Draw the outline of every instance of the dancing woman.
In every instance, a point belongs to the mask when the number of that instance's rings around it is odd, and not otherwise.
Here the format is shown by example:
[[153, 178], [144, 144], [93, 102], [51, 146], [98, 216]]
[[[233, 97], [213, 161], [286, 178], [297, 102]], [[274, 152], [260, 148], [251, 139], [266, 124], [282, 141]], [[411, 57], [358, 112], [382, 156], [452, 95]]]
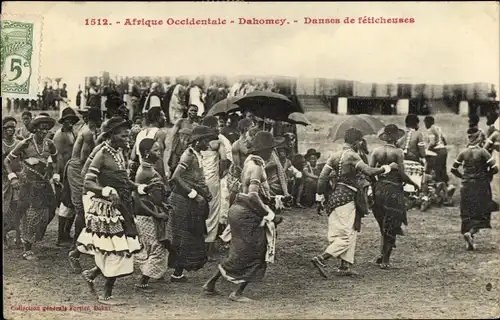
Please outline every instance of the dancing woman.
[[401, 226], [403, 224], [408, 225], [406, 215], [403, 182], [411, 184], [418, 190], [419, 186], [409, 178], [405, 172], [404, 165], [404, 154], [402, 149], [396, 147], [396, 143], [405, 134], [404, 130], [398, 128], [396, 125], [391, 124], [386, 126], [379, 135], [379, 139], [386, 142], [385, 145], [374, 150], [370, 162], [370, 167], [379, 167], [393, 163], [397, 164], [397, 170], [394, 170], [383, 176], [379, 176], [377, 181], [374, 185], [374, 200], [373, 213], [378, 223], [382, 237], [381, 255], [376, 261], [383, 270], [389, 268], [389, 262], [392, 251], [396, 246], [396, 235], [404, 235]]
[[84, 179], [84, 190], [91, 195], [90, 208], [85, 212], [86, 218], [86, 226], [79, 236], [77, 242], [77, 247], [80, 252], [93, 255], [96, 266], [92, 269], [83, 271], [82, 275], [89, 285], [91, 291], [95, 294], [93, 282], [96, 277], [102, 274], [106, 279], [103, 295], [98, 299], [101, 303], [116, 305], [121, 304], [121, 301], [112, 299], [112, 291], [117, 277], [128, 275], [134, 272], [132, 254], [138, 252], [141, 248], [136, 227], [133, 216], [133, 203], [132, 192], [136, 191], [140, 194], [145, 194], [146, 185], [138, 185], [129, 180], [126, 168], [127, 163], [122, 151], [126, 146], [130, 130], [129, 122], [120, 117], [113, 117], [104, 124], [103, 129], [106, 140], [101, 148], [95, 155]]
[[217, 139], [217, 133], [209, 127], [201, 125], [194, 128], [191, 137], [190, 145], [183, 153], [171, 179], [172, 185], [172, 191], [169, 198], [169, 204], [173, 207], [167, 223], [168, 245], [169, 254], [168, 261], [169, 267], [174, 268], [174, 272], [171, 276], [171, 282], [186, 282], [187, 278], [182, 271], [198, 270], [202, 268], [208, 260], [205, 242], [207, 231], [205, 222], [209, 213], [209, 203], [212, 197], [205, 181], [205, 177], [203, 172], [201, 151], [208, 149], [210, 141]]
[[141, 164], [137, 171], [135, 181], [139, 184], [146, 184], [150, 187], [148, 191], [148, 195], [141, 196], [136, 193], [134, 195], [136, 210], [136, 221], [140, 239], [142, 245], [142, 249], [135, 257], [141, 271], [142, 275], [140, 282], [135, 287], [145, 291], [149, 290], [149, 279], [161, 279], [167, 270], [167, 254], [165, 245], [166, 235], [166, 222], [168, 218], [168, 207], [162, 202], [166, 197], [166, 191], [162, 176], [156, 169], [155, 165], [161, 158], [161, 146], [152, 138], [143, 138], [138, 145], [138, 151], [141, 156]]
[[[18, 210], [21, 215], [20, 226], [21, 240], [23, 244], [23, 257], [28, 260], [34, 260], [36, 257], [32, 250], [32, 244], [43, 239], [47, 227], [50, 220], [50, 213], [54, 211], [57, 205], [53, 188], [51, 184], [51, 177], [54, 182], [60, 182], [60, 175], [56, 173], [57, 150], [53, 142], [47, 138], [48, 131], [54, 127], [56, 120], [50, 117], [39, 115], [29, 123], [28, 128], [33, 135], [21, 141], [10, 153], [6, 158], [4, 163], [11, 186], [15, 189], [19, 188], [19, 194], [23, 196], [23, 201], [19, 202]], [[19, 175], [16, 172], [15, 162], [20, 160], [23, 162], [23, 168]]]
[[[481, 229], [491, 228], [491, 211], [498, 211], [498, 204], [493, 202], [490, 183], [494, 174], [498, 173], [498, 168], [494, 159], [487, 150], [480, 147], [483, 142], [481, 132], [476, 128], [472, 128], [467, 131], [469, 142], [466, 149], [460, 152], [452, 167], [451, 173], [462, 179], [460, 212], [462, 223], [460, 228], [466, 242], [467, 250], [475, 250], [474, 238], [475, 234]], [[460, 166], [463, 166], [463, 174], [458, 170]]]
[[316, 200], [323, 208], [325, 201], [324, 194], [331, 179], [331, 173], [334, 169], [337, 173], [334, 179], [336, 184], [326, 203], [325, 210], [329, 215], [328, 220], [328, 236], [329, 244], [323, 254], [313, 257], [311, 261], [322, 277], [327, 278], [325, 261], [333, 257], [339, 258], [341, 263], [338, 271], [338, 275], [356, 275], [352, 268], [357, 237], [357, 233], [360, 229], [360, 213], [356, 209], [356, 198], [358, 192], [362, 192], [358, 187], [358, 178], [357, 173], [361, 172], [369, 177], [389, 173], [392, 169], [398, 167], [393, 163], [377, 168], [370, 167], [365, 163], [355, 149], [363, 137], [361, 132], [354, 127], [346, 131], [344, 139], [345, 143], [343, 149], [332, 154], [323, 168], [320, 175], [317, 189]]
[[268, 262], [274, 262], [275, 230], [275, 222], [279, 223], [282, 219], [276, 216], [266, 203], [270, 200], [271, 195], [265, 171], [265, 160], [270, 159], [273, 148], [283, 143], [283, 141], [275, 140], [270, 132], [257, 132], [252, 142], [252, 146], [249, 150], [250, 154], [245, 161], [241, 175], [241, 191], [236, 197], [234, 204], [229, 208], [228, 221], [231, 228], [232, 237], [228, 255], [219, 265], [218, 270], [214, 275], [203, 287], [204, 291], [208, 294], [216, 294], [215, 287], [216, 283], [221, 276], [233, 283], [239, 285], [238, 289], [230, 294], [229, 298], [234, 301], [241, 302], [247, 302], [252, 300], [242, 296], [243, 291], [249, 283], [259, 281], [264, 277]]

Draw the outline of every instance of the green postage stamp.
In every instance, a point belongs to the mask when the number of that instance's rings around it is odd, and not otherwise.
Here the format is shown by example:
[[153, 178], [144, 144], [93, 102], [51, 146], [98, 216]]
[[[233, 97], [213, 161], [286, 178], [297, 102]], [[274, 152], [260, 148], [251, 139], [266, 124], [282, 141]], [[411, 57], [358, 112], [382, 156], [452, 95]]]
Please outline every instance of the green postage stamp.
[[14, 15], [1, 15], [1, 43], [0, 48], [1, 70], [1, 96], [4, 98], [37, 99], [39, 79], [40, 56], [40, 52], [42, 25], [42, 21], [41, 17], [34, 16]]

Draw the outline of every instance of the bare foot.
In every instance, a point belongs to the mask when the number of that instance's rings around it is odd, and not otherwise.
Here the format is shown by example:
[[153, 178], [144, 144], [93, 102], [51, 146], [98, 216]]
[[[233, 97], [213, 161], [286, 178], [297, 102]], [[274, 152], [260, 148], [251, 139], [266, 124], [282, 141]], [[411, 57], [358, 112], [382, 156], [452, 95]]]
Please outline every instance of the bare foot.
[[81, 275], [87, 284], [88, 287], [91, 293], [96, 297], [97, 297], [97, 293], [94, 286], [94, 279], [91, 278], [91, 272], [90, 270], [86, 270], [82, 272]]
[[126, 302], [121, 300], [115, 299], [111, 296], [103, 297], [105, 296], [99, 296], [98, 301], [103, 304], [116, 306], [121, 305], [125, 305], [126, 303]]
[[73, 273], [77, 274], [82, 272], [82, 269], [80, 263], [80, 259], [78, 258], [73, 257], [70, 252], [70, 254], [68, 256], [69, 263]]
[[473, 251], [475, 249], [473, 237], [471, 233], [470, 232], [466, 232], [463, 236], [467, 244], [466, 248], [468, 249], [466, 250]]
[[234, 292], [233, 292], [229, 295], [229, 299], [236, 302], [241, 302], [245, 303], [252, 302], [255, 300], [250, 299], [250, 298], [239, 295], [235, 295], [237, 294]]
[[215, 285], [210, 284], [206, 284], [202, 286], [203, 291], [205, 295], [219, 295], [219, 292], [215, 289]]
[[150, 284], [137, 283], [136, 285], [135, 283], [135, 288], [143, 292], [148, 293], [153, 292], [153, 289], [148, 285]]
[[315, 257], [311, 259], [311, 261], [313, 265], [319, 272], [322, 277], [326, 279], [327, 278], [328, 278], [327, 274], [326, 274], [324, 269], [326, 266], [323, 261], [321, 261], [319, 257]]
[[337, 273], [337, 275], [342, 276], [347, 276], [354, 277], [359, 276], [359, 273], [351, 269], [339, 269]]
[[385, 270], [390, 269], [391, 266], [390, 263], [380, 263], [380, 268]]

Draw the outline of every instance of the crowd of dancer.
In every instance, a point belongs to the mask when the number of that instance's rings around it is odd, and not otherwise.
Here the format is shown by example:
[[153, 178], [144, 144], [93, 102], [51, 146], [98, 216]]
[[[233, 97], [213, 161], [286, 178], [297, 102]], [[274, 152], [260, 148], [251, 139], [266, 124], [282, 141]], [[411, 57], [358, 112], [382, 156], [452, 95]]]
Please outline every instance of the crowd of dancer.
[[[163, 278], [171, 268], [170, 282], [187, 282], [185, 271], [197, 271], [215, 258], [218, 240], [226, 244], [229, 253], [219, 262], [217, 272], [202, 286], [206, 295], [216, 294], [216, 283], [221, 277], [239, 286], [229, 296], [231, 300], [241, 302], [251, 301], [242, 295], [247, 284], [263, 279], [268, 263], [274, 262], [276, 246], [276, 227], [282, 221], [281, 212], [290, 207], [305, 208], [318, 204], [318, 213], [328, 213], [328, 248], [310, 261], [327, 278], [326, 259], [337, 258], [341, 261], [337, 270], [340, 275], [352, 275], [357, 234], [360, 230], [362, 217], [372, 211], [380, 227], [381, 237], [380, 268], [390, 268], [390, 258], [398, 235], [402, 235], [402, 224], [407, 224], [404, 185], [412, 185], [417, 191], [424, 187], [408, 174], [405, 161], [419, 162], [439, 182], [448, 183], [446, 164], [446, 138], [431, 116], [423, 121], [432, 134], [429, 142], [424, 142], [418, 129], [419, 117], [407, 115], [405, 131], [390, 123], [378, 135], [385, 144], [374, 150], [369, 159], [367, 145], [360, 131], [353, 127], [345, 133], [345, 144], [322, 164], [317, 163], [322, 154], [311, 148], [304, 156], [296, 150], [296, 137], [286, 124], [266, 122], [247, 112], [226, 117], [200, 116], [199, 107], [191, 103], [170, 126], [162, 106], [145, 100], [141, 116], [132, 123], [119, 98], [111, 98], [106, 101], [107, 113], [105, 122], [100, 108], [92, 107], [77, 111], [65, 108], [59, 121], [42, 112], [33, 118], [30, 112], [23, 114], [23, 123], [20, 127], [14, 117], [3, 117], [2, 153], [4, 164], [2, 177], [4, 232], [16, 231], [16, 244], [23, 249], [22, 258], [31, 261], [38, 258], [32, 245], [43, 239], [47, 227], [56, 214], [58, 218], [58, 246], [69, 247], [68, 262], [73, 271], [81, 274], [92, 292], [101, 303], [122, 304], [112, 294], [116, 279], [133, 273], [137, 265], [142, 275], [136, 286], [139, 290], [150, 291], [149, 280]], [[462, 179], [461, 202], [462, 233], [469, 249], [474, 250], [474, 236], [481, 229], [490, 227], [490, 214], [496, 209], [492, 200], [490, 182], [498, 169], [490, 153], [499, 147], [500, 132], [491, 125], [487, 134], [478, 129], [473, 118], [468, 133], [469, 144], [457, 157], [451, 172]], [[96, 265], [83, 271], [79, 261], [82, 254], [92, 255]], [[106, 279], [103, 294], [97, 294], [93, 281], [101, 275]], [[426, 150], [436, 154], [431, 159]], [[60, 123], [53, 135], [48, 134]], [[497, 119], [488, 119], [489, 126]]]

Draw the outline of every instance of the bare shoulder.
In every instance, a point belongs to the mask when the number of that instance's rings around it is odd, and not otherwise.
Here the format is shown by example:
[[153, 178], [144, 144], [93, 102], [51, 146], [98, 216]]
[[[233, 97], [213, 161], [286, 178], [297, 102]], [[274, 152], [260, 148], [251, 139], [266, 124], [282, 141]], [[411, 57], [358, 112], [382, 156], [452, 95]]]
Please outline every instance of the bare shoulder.
[[239, 150], [240, 148], [240, 140], [236, 140], [233, 144], [232, 142], [232, 150]]
[[181, 156], [180, 161], [181, 162], [188, 164], [194, 159], [195, 155], [192, 150], [191, 148], [187, 148], [183, 153]]
[[159, 141], [163, 141], [167, 136], [167, 132], [161, 129], [160, 128], [156, 134], [156, 140]]
[[377, 156], [381, 154], [383, 151], [384, 147], [380, 146], [375, 148], [374, 148], [372, 152], [373, 157], [374, 156], [377, 155]]
[[92, 140], [93, 142], [94, 136], [94, 135], [92, 131], [87, 127], [83, 129], [78, 133], [78, 136], [81, 136], [84, 141], [87, 141]]
[[209, 144], [211, 149], [213, 150], [217, 150], [219, 149], [221, 145], [221, 141], [219, 140], [211, 140]]
[[144, 183], [148, 183], [151, 179], [153, 177], [154, 173], [152, 170], [145, 170], [141, 167], [138, 168], [135, 179], [135, 182], [140, 184]]

